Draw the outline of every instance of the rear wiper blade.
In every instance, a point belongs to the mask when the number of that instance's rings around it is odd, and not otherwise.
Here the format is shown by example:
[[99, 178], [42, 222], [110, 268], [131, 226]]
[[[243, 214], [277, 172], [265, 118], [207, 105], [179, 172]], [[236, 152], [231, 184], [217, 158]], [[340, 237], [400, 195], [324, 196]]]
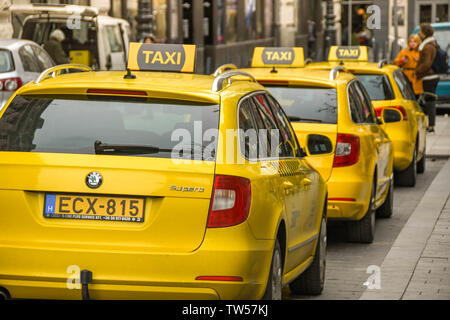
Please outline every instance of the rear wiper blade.
[[313, 119], [303, 118], [295, 116], [288, 116], [289, 121], [294, 122], [314, 122], [321, 123], [324, 121], [317, 119]]
[[165, 149], [154, 146], [148, 145], [142, 145], [120, 144], [107, 144], [97, 140], [94, 142], [95, 154], [107, 154], [111, 153], [116, 154], [149, 154], [163, 152], [172, 152], [172, 149]]

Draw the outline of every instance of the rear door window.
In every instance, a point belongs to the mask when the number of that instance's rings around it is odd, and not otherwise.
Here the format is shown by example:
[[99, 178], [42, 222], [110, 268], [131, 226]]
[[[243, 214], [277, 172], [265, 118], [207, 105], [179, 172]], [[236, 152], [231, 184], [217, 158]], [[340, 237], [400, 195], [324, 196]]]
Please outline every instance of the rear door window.
[[357, 77], [362, 84], [368, 93], [371, 100], [394, 100], [394, 94], [390, 85], [389, 80], [386, 75], [368, 74], [358, 74]]
[[[133, 146], [155, 147], [162, 151], [142, 152], [117, 152], [111, 149], [110, 155], [126, 155], [170, 158], [173, 150], [181, 150], [180, 158], [198, 158], [199, 154], [207, 156], [215, 155], [218, 129], [219, 106], [214, 104], [191, 103], [183, 101], [148, 99], [120, 99], [115, 97], [39, 96], [16, 96], [0, 119], [0, 150], [7, 151], [83, 154], [96, 154], [95, 142], [99, 141], [103, 144]], [[209, 153], [201, 153], [207, 149]]]
[[287, 150], [287, 154], [291, 155], [291, 150], [294, 151], [298, 145], [296, 137], [290, 125], [288, 120], [281, 107], [273, 97], [267, 96], [271, 106], [281, 132], [279, 136], [283, 137], [284, 143]]
[[368, 96], [364, 88], [359, 82], [355, 81], [353, 85], [357, 94], [358, 99], [360, 102], [362, 108], [362, 112], [363, 122], [366, 123], [375, 123], [375, 118], [374, 120], [372, 109], [372, 105]]
[[360, 124], [364, 122], [364, 114], [363, 112], [361, 103], [356, 92], [356, 90], [351, 83], [348, 87], [348, 95], [349, 105], [352, 121], [357, 124]]
[[252, 110], [252, 105], [249, 98], [244, 99], [239, 106], [239, 123], [240, 135], [239, 139], [240, 143], [240, 150], [244, 157], [251, 160], [256, 160], [258, 157], [258, 141], [257, 128], [253, 117]]

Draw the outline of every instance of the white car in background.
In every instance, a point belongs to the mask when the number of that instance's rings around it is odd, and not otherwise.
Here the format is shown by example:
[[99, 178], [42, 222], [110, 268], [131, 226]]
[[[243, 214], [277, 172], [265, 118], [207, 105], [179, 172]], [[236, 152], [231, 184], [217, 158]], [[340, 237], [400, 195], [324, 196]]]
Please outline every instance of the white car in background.
[[34, 80], [39, 76], [41, 72], [55, 65], [55, 63], [46, 51], [34, 42], [26, 40], [10, 39], [0, 39], [0, 111], [11, 96], [18, 88], [27, 83]]
[[42, 46], [48, 40], [52, 30], [59, 29], [65, 34], [65, 39], [62, 43], [62, 47], [73, 64], [80, 64], [88, 66], [96, 70], [125, 70], [127, 59], [129, 42], [134, 40], [129, 23], [123, 19], [111, 17], [103, 14], [95, 7], [63, 4], [54, 4], [35, 3], [31, 4], [18, 4], [10, 6], [15, 38], [32, 40]]

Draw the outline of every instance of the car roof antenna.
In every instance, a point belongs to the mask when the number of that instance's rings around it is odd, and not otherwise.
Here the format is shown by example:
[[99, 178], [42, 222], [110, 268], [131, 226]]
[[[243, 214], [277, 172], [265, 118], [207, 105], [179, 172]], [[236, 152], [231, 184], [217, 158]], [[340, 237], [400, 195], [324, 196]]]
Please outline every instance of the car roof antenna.
[[127, 79], [136, 79], [136, 76], [133, 74], [131, 74], [131, 71], [128, 67], [127, 69], [127, 74], [122, 78]]

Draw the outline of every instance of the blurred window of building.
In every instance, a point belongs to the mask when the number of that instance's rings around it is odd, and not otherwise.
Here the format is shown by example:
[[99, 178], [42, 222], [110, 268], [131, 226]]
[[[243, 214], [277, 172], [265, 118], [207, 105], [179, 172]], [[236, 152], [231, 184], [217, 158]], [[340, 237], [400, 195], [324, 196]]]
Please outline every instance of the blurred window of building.
[[430, 5], [420, 5], [420, 10], [419, 8], [420, 16], [420, 23], [431, 23], [432, 17], [432, 6]]
[[237, 41], [237, 0], [226, 0], [226, 43], [233, 43]]
[[273, 23], [274, 17], [273, 13], [274, 7], [273, 0], [264, 0], [263, 9], [264, 7], [264, 36], [265, 38], [272, 37], [273, 35]]
[[227, 0], [217, 0], [217, 44], [223, 44], [225, 41], [225, 9], [224, 5], [226, 4], [223, 2]]
[[437, 4], [436, 7], [436, 21], [434, 22], [445, 22], [449, 21], [449, 5], [447, 4]]
[[166, 22], [167, 18], [167, 0], [153, 0], [153, 7], [154, 23], [155, 29], [154, 31], [157, 42], [166, 42], [167, 32], [167, 26]]

